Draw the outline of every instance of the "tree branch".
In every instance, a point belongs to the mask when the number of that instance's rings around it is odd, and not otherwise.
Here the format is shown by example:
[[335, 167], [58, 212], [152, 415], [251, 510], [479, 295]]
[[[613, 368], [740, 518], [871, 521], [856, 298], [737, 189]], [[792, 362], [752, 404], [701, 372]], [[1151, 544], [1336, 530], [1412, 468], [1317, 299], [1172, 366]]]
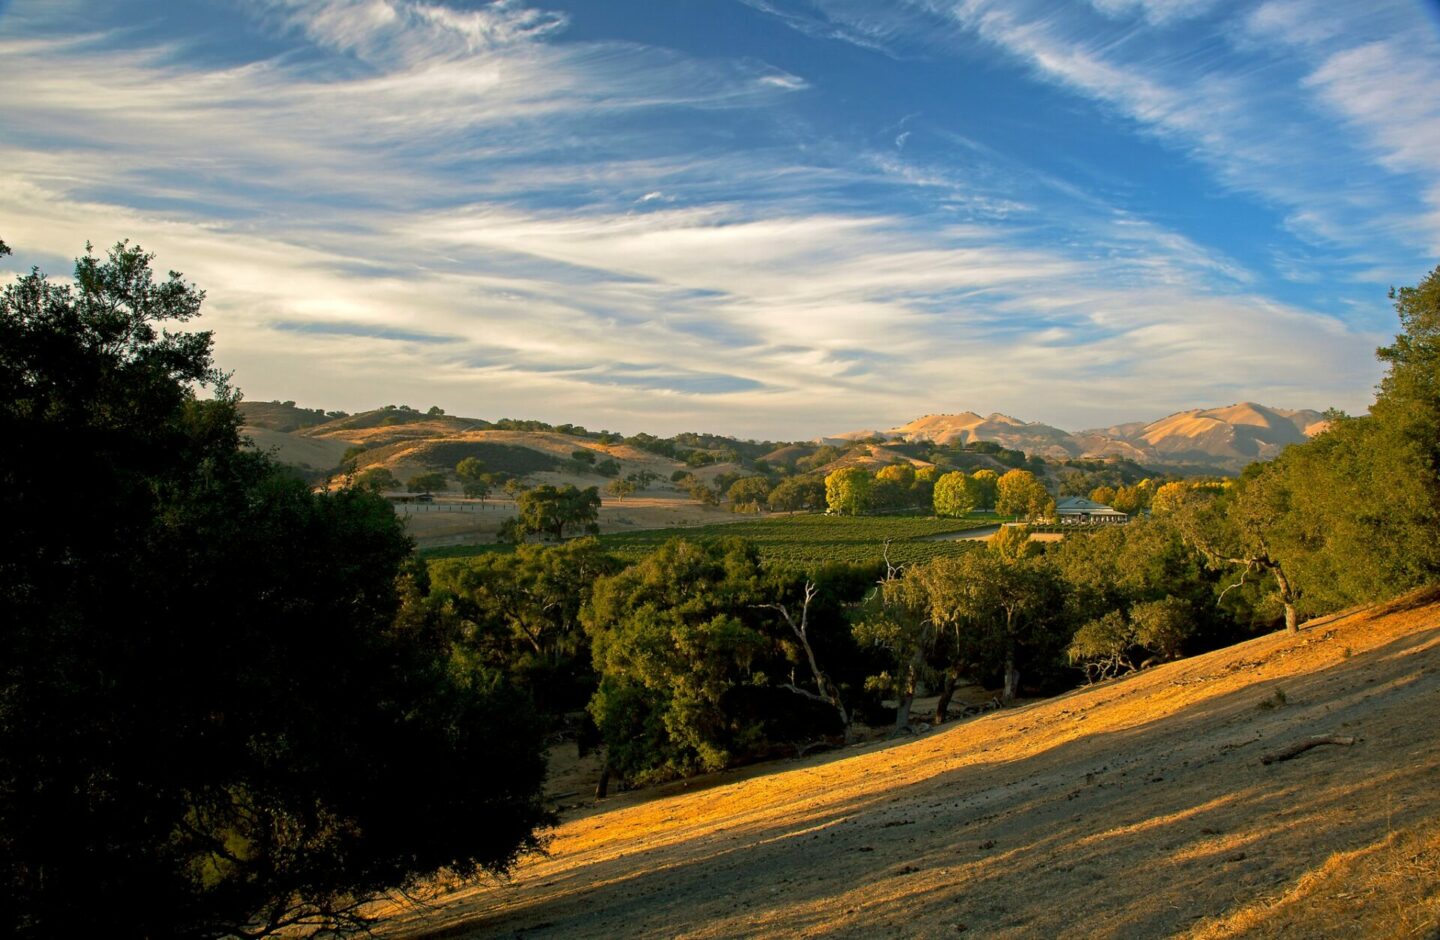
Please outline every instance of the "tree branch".
[[1277, 752], [1261, 757], [1261, 763], [1267, 765], [1277, 762], [1289, 760], [1315, 747], [1326, 745], [1352, 746], [1356, 740], [1353, 736], [1318, 735], [1292, 745]]

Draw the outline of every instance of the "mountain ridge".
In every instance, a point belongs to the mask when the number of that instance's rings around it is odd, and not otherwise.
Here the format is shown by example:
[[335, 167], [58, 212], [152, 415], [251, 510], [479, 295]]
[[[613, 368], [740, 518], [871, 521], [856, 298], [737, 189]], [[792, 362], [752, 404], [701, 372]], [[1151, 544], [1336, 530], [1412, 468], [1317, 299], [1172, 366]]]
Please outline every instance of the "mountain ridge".
[[1051, 460], [1125, 458], [1148, 464], [1192, 464], [1234, 470], [1256, 460], [1269, 460], [1290, 444], [1303, 442], [1326, 428], [1325, 414], [1315, 410], [1274, 408], [1247, 400], [1229, 405], [1185, 410], [1149, 421], [1137, 421], [1071, 432], [1040, 422], [1028, 422], [996, 411], [985, 418], [975, 411], [928, 414], [883, 431], [853, 431], [818, 439], [823, 443], [837, 443], [873, 437], [891, 441], [960, 445], [986, 441]]

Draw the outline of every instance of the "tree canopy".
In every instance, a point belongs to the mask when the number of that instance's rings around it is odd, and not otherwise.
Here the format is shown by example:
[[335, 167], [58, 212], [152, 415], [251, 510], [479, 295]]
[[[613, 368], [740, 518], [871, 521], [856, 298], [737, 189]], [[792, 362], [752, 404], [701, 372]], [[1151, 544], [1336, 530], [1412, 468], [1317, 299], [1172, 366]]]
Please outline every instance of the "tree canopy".
[[560, 488], [545, 484], [516, 494], [517, 524], [522, 532], [548, 534], [558, 541], [563, 539], [567, 528], [578, 528], [591, 535], [598, 531], [597, 519], [600, 506], [600, 498], [596, 487], [588, 487], [582, 490], [570, 484]]
[[[35, 936], [105, 936], [117, 926], [139, 936], [252, 934], [292, 923], [343, 925], [371, 891], [408, 886], [444, 867], [463, 875], [507, 870], [548, 817], [538, 797], [545, 766], [527, 702], [499, 677], [453, 667], [444, 620], [425, 608], [406, 566], [410, 547], [388, 503], [358, 487], [318, 494], [242, 442], [235, 395], [212, 361], [209, 333], [169, 331], [198, 315], [204, 294], [175, 274], [157, 280], [142, 249], [121, 242], [103, 258], [87, 252], [67, 285], [34, 271], [0, 292], [0, 507], [8, 530], [0, 551], [0, 890], [4, 932]], [[201, 401], [194, 390], [209, 386], [218, 396]]]
[[1030, 471], [1014, 469], [999, 477], [996, 486], [997, 491], [996, 506], [999, 513], [1029, 519], [1038, 519], [1053, 513], [1054, 501], [1050, 497], [1044, 486]]
[[832, 472], [825, 478], [826, 500], [828, 508], [833, 512], [843, 515], [860, 515], [869, 508], [872, 484], [871, 474], [861, 467], [847, 467]]
[[952, 471], [941, 476], [935, 481], [933, 493], [933, 504], [936, 515], [944, 517], [960, 518], [977, 508], [978, 498], [977, 485], [961, 471]]

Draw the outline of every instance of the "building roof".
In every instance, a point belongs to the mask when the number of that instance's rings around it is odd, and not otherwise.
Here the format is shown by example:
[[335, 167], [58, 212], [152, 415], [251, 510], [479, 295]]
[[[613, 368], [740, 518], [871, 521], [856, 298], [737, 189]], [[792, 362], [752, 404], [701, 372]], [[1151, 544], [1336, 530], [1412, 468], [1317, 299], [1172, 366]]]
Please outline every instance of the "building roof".
[[1056, 502], [1056, 514], [1068, 515], [1088, 514], [1093, 515], [1127, 515], [1110, 507], [1083, 497], [1072, 496], [1062, 498]]

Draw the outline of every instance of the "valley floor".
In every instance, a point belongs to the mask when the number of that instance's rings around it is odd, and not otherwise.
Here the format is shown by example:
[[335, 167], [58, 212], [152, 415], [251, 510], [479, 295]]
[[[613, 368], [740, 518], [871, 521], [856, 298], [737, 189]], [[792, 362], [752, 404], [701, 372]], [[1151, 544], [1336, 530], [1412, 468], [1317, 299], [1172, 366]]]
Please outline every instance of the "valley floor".
[[[421, 908], [395, 907], [377, 931], [385, 937], [512, 937], [1018, 937], [1440, 936], [1440, 605], [1432, 595], [1307, 624], [1298, 636], [1273, 635], [1041, 702], [952, 724], [900, 743], [880, 743], [617, 797], [567, 813], [545, 858], [524, 863], [509, 882], [464, 888]], [[1265, 764], [1261, 758], [1318, 734], [1352, 736], [1355, 744], [1317, 746], [1290, 760]]]

